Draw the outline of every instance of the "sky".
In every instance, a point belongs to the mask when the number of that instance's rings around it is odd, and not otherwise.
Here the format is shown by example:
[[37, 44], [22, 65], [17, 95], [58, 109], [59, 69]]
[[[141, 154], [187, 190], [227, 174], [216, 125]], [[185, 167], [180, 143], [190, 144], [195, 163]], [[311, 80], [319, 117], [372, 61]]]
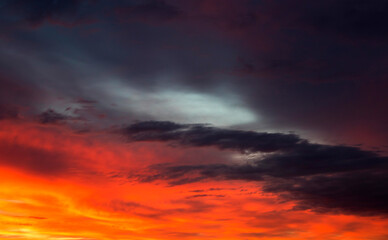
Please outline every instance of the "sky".
[[256, 240], [388, 240], [388, 81], [388, 2], [383, 0], [121, 0], [0, 0], [0, 239], [39, 240]]

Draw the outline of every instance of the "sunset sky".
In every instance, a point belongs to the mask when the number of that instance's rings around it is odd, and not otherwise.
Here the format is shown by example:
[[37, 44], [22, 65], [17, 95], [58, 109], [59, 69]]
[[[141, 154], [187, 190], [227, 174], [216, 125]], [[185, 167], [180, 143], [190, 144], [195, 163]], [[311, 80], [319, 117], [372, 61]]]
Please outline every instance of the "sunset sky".
[[0, 0], [0, 239], [37, 240], [356, 240], [388, 240], [388, 1], [380, 0], [78, 0]]

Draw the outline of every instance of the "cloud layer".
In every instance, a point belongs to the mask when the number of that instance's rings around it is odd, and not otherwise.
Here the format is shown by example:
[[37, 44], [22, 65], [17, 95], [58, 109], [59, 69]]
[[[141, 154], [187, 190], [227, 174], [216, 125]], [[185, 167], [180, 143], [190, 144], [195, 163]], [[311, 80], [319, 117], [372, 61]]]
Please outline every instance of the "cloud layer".
[[133, 176], [144, 182], [159, 180], [166, 180], [172, 185], [184, 184], [213, 179], [218, 180], [264, 181], [264, 192], [279, 193], [285, 200], [297, 200], [296, 209], [309, 209], [320, 212], [334, 212], [365, 215], [386, 215], [388, 211], [384, 203], [388, 200], [387, 184], [388, 158], [380, 155], [376, 152], [363, 150], [358, 147], [327, 145], [312, 143], [294, 134], [266, 133], [223, 129], [201, 124], [179, 124], [171, 122], [136, 122], [121, 131], [131, 141], [146, 141], [169, 142], [183, 146], [200, 147], [215, 147], [221, 149], [235, 150], [244, 153], [268, 153], [247, 163], [235, 164], [181, 165], [175, 166], [157, 165], [150, 168], [151, 174]]

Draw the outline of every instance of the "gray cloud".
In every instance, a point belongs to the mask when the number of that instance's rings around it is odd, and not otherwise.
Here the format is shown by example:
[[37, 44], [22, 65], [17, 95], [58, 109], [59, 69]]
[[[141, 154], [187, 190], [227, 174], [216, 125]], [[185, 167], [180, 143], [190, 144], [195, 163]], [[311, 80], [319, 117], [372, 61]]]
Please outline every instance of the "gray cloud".
[[54, 123], [58, 123], [72, 118], [63, 114], [58, 113], [55, 111], [51, 109], [49, 109], [43, 112], [38, 116], [39, 120], [40, 123], [45, 124]]
[[131, 141], [170, 141], [178, 143], [185, 146], [214, 146], [221, 149], [237, 150], [243, 152], [271, 152], [290, 149], [292, 148], [302, 141], [296, 134], [265, 133], [259, 133], [251, 131], [245, 131], [222, 129], [202, 124], [179, 124], [171, 122], [149, 121], [147, 122], [141, 122], [133, 124], [122, 130], [122, 133]]

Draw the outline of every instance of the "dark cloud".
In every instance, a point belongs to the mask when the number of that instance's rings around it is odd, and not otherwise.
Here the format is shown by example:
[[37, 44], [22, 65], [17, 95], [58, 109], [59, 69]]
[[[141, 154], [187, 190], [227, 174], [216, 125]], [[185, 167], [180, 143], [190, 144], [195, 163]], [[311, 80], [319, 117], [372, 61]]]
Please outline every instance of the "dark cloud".
[[201, 124], [178, 124], [171, 122], [150, 121], [146, 122], [141, 122], [130, 125], [121, 132], [132, 141], [172, 141], [187, 146], [212, 146], [223, 149], [237, 150], [243, 152], [272, 152], [282, 150], [286, 150], [292, 148], [302, 140], [297, 135], [291, 134], [269, 133], [259, 133], [251, 131], [244, 131], [223, 129]]
[[236, 190], [233, 188], [209, 188], [207, 189], [201, 189], [191, 190], [190, 192], [196, 193], [200, 193], [210, 191], [215, 191], [230, 190]]
[[194, 194], [196, 195], [192, 195], [185, 198], [188, 199], [197, 198], [212, 197], [221, 198], [225, 197], [225, 195], [219, 194]]
[[38, 116], [39, 122], [43, 124], [58, 123], [72, 118], [70, 117], [65, 115], [57, 112], [51, 109], [49, 109], [43, 112]]
[[329, 174], [352, 171], [384, 168], [388, 168], [388, 157], [383, 157], [372, 151], [364, 151], [356, 147], [342, 146], [335, 146], [307, 143], [303, 143], [303, 144], [296, 146], [293, 150], [271, 155], [266, 157], [262, 160], [257, 161], [256, 166], [270, 176], [279, 177], [307, 176], [317, 174]]
[[323, 213], [330, 212], [335, 213], [356, 214], [365, 216], [376, 215], [388, 215], [388, 208], [386, 203], [388, 199], [388, 167], [383, 168], [378, 168], [371, 171], [364, 171], [327, 175], [323, 175], [308, 177], [303, 177], [284, 179], [273, 179], [265, 183], [264, 192], [279, 193], [283, 199], [296, 201], [297, 205], [293, 208], [297, 210], [302, 210], [311, 209], [317, 212]]
[[93, 100], [84, 99], [80, 98], [81, 99], [77, 99], [75, 102], [80, 104], [87, 105], [93, 105], [98, 103], [97, 101]]
[[[388, 157], [382, 156], [375, 152], [363, 150], [357, 147], [328, 145], [311, 143], [295, 135], [291, 135], [294, 142], [285, 145], [283, 137], [288, 139], [289, 135], [275, 134], [276, 138], [270, 137], [271, 146], [278, 146], [268, 148], [266, 138], [261, 138], [268, 135], [255, 132], [231, 130], [226, 130], [197, 124], [191, 125], [182, 125], [169, 122], [140, 122], [126, 128], [124, 132], [132, 141], [157, 141], [166, 142], [173, 141], [179, 144], [199, 147], [210, 146], [253, 153], [258, 152], [266, 152], [271, 149], [270, 153], [248, 163], [236, 164], [213, 164], [172, 166], [168, 165], [155, 165], [148, 169], [146, 174], [135, 174], [130, 177], [136, 177], [139, 181], [148, 182], [159, 180], [165, 180], [171, 185], [186, 184], [210, 179], [225, 180], [264, 181], [264, 192], [279, 193], [285, 200], [294, 200], [298, 203], [295, 209], [310, 209], [321, 212], [328, 212], [347, 213], [365, 215], [386, 215], [388, 211], [384, 204], [388, 199], [388, 181], [386, 177], [388, 173]], [[199, 127], [200, 131], [191, 130]], [[262, 147], [264, 141], [266, 147]]]
[[[176, 185], [212, 179], [215, 180], [229, 180], [262, 181], [264, 185], [263, 192], [278, 193], [283, 200], [292, 201], [296, 203], [294, 210], [310, 210], [321, 213], [354, 214], [364, 216], [370, 216], [377, 215], [384, 216], [388, 214], [388, 209], [386, 205], [388, 198], [388, 181], [387, 177], [388, 171], [386, 166], [384, 170], [372, 169], [364, 171], [352, 171], [344, 173], [331, 173], [308, 176], [294, 177], [284, 177], [268, 178], [260, 169], [245, 166], [233, 167], [227, 165], [215, 167], [216, 166], [183, 166], [166, 168], [160, 169], [159, 175], [154, 175], [153, 178], [137, 178], [144, 181], [167, 180], [171, 185]], [[200, 177], [190, 179], [190, 175], [199, 175]], [[183, 174], [181, 169], [185, 169]], [[179, 167], [179, 173], [176, 172]]]

